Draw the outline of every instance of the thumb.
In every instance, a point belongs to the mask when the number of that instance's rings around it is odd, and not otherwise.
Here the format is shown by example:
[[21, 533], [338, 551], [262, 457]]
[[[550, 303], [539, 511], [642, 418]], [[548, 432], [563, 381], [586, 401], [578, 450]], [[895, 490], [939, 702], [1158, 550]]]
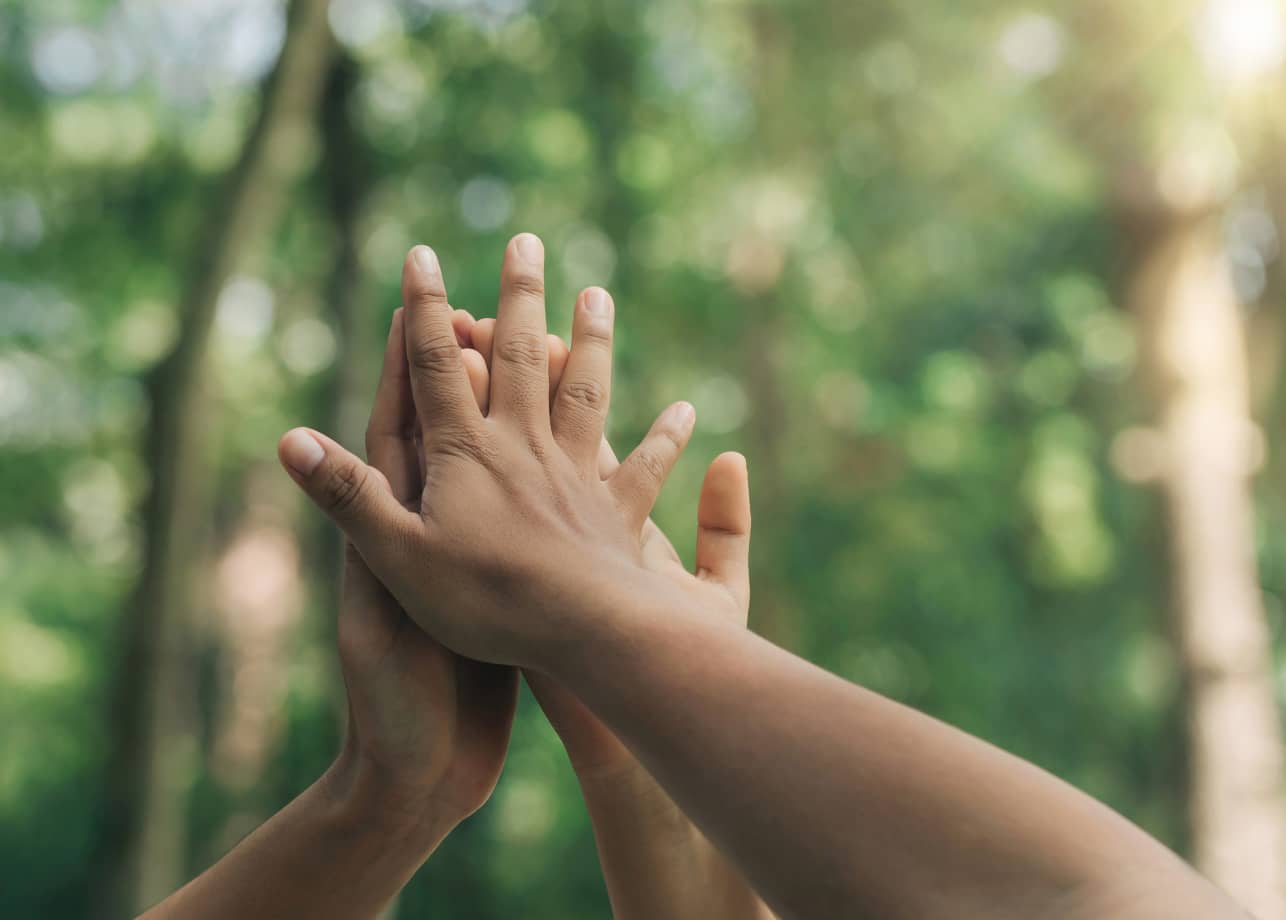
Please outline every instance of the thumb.
[[328, 437], [309, 429], [297, 428], [284, 435], [278, 445], [278, 453], [282, 464], [313, 502], [335, 522], [366, 559], [381, 546], [398, 545], [401, 541], [389, 538], [390, 532], [406, 529], [409, 514], [394, 497], [381, 474]]

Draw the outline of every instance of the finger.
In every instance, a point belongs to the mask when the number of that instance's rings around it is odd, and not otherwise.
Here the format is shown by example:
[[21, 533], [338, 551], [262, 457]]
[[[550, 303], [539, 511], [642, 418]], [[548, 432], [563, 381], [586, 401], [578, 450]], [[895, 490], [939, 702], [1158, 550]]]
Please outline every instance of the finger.
[[672, 567], [676, 573], [686, 577], [690, 577], [673, 545], [652, 519], [648, 518], [644, 524], [641, 535], [641, 544], [644, 561], [650, 567], [656, 569], [666, 566]]
[[475, 323], [471, 331], [471, 346], [481, 354], [486, 362], [490, 367], [496, 322], [495, 318], [485, 317]]
[[[346, 617], [388, 617], [390, 604], [394, 615], [401, 616], [401, 612], [383, 584], [374, 575], [352, 543], [346, 541], [344, 549], [344, 571], [342, 585], [342, 602], [339, 619], [342, 625]], [[341, 656], [347, 643], [341, 639]], [[341, 636], [345, 628], [341, 625]]]
[[462, 358], [473, 395], [482, 414], [487, 415], [489, 404], [489, 395], [490, 375], [485, 361], [479, 352], [471, 348], [467, 348], [462, 351]]
[[476, 322], [471, 313], [462, 309], [454, 309], [451, 316], [453, 332], [454, 330], [458, 343], [463, 348], [471, 347], [471, 331]]
[[404, 262], [402, 283], [403, 287], [404, 321], [411, 388], [416, 409], [429, 449], [436, 433], [445, 430], [458, 432], [480, 418], [461, 359], [461, 348], [452, 323], [452, 317], [437, 257], [428, 246], [413, 247]]
[[641, 528], [649, 515], [663, 485], [691, 435], [695, 420], [695, 409], [685, 401], [673, 405], [662, 413], [639, 445], [623, 462], [608, 482], [618, 500], [623, 504], [633, 523]]
[[[558, 335], [548, 334], [548, 370], [551, 401], [563, 375], [568, 356], [568, 346]], [[496, 319], [491, 317], [476, 321], [470, 332], [472, 346], [483, 358], [485, 363], [490, 366]]]
[[373, 568], [379, 570], [374, 561], [386, 557], [396, 546], [408, 544], [415, 516], [400, 505], [381, 473], [365, 463], [331, 439], [312, 430], [297, 428], [284, 435], [278, 445], [278, 454], [283, 465], [314, 503], [335, 522]]
[[393, 315], [375, 398], [365, 435], [367, 458], [371, 465], [384, 475], [395, 498], [404, 504], [420, 494], [419, 465], [414, 441], [415, 409], [411, 395], [404, 336], [404, 312], [400, 307]]
[[568, 347], [561, 337], [549, 333], [547, 337], [548, 345], [549, 399], [553, 400], [564, 374], [569, 355]]
[[[677, 552], [670, 541], [654, 522], [649, 518], [644, 524], [642, 532], [642, 544], [645, 558], [652, 554], [654, 559], [668, 563], [676, 563], [686, 573]], [[605, 480], [609, 479], [621, 465], [607, 439], [603, 438], [600, 443], [597, 462], [600, 479]]]
[[540, 240], [532, 234], [525, 233], [515, 236], [506, 249], [501, 272], [501, 288], [491, 358], [491, 416], [513, 421], [531, 433], [547, 432], [549, 412], [548, 387], [548, 368], [544, 290], [544, 250]]
[[719, 583], [731, 593], [744, 613], [748, 611], [750, 591], [749, 576], [749, 556], [751, 521], [751, 510], [746, 460], [740, 453], [730, 452], [717, 456], [708, 469], [702, 487], [698, 508], [698, 528], [696, 544], [696, 575]]
[[387, 650], [387, 637], [396, 634], [400, 621], [405, 615], [385, 585], [374, 574], [352, 542], [345, 541], [341, 600], [336, 624], [339, 656], [346, 670], [368, 668], [371, 662], [380, 662]]
[[605, 437], [600, 442], [598, 457], [598, 468], [600, 479], [607, 480], [613, 475], [620, 466], [620, 462], [610, 444]]
[[603, 288], [588, 288], [578, 299], [574, 313], [572, 345], [566, 368], [554, 402], [551, 424], [555, 438], [571, 456], [587, 464], [594, 462], [603, 432], [610, 396], [613, 317], [613, 300]]

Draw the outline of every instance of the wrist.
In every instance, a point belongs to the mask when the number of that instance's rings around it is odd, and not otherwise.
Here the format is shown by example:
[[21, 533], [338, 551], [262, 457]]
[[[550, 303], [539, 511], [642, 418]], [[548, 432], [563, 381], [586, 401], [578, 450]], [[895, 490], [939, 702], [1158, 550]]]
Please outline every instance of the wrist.
[[712, 610], [665, 575], [637, 567], [612, 570], [604, 566], [584, 578], [577, 603], [564, 606], [565, 618], [553, 632], [531, 648], [535, 662], [529, 667], [551, 677], [585, 703], [599, 718], [610, 722], [599, 709], [601, 690], [642, 693], [649, 684], [639, 674], [659, 670], [671, 676], [700, 669], [701, 650], [747, 639], [754, 634], [719, 611]]
[[348, 832], [373, 835], [389, 845], [421, 850], [425, 858], [465, 816], [456, 816], [435, 794], [433, 788], [415, 787], [389, 780], [385, 771], [351, 744], [346, 744], [336, 760], [317, 783], [316, 788], [327, 804], [328, 813], [337, 826]]
[[672, 845], [687, 843], [694, 833], [694, 825], [640, 762], [632, 757], [610, 769], [592, 770], [577, 774], [578, 784], [592, 818], [608, 814], [628, 819], [634, 828], [655, 838], [669, 839]]
[[667, 578], [619, 556], [606, 554], [599, 557], [586, 559], [555, 593], [550, 609], [556, 612], [551, 620], [554, 628], [543, 631], [529, 647], [531, 661], [522, 664], [567, 685], [566, 678], [588, 666], [599, 652], [629, 644], [659, 617], [665, 619], [677, 613], [684, 599]]

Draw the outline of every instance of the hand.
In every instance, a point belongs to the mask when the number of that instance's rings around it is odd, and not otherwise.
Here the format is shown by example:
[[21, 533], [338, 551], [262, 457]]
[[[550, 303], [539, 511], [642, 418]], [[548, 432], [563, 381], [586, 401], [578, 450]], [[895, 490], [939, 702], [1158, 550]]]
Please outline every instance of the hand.
[[[593, 819], [595, 836], [615, 916], [618, 920], [660, 916], [709, 920], [772, 920], [771, 912], [741, 874], [704, 835], [612, 731], [554, 677], [528, 669], [524, 677], [565, 746]], [[644, 557], [646, 565], [695, 595], [694, 601], [726, 614], [742, 628], [746, 625], [749, 601], [748, 565], [750, 508], [745, 459], [734, 453], [717, 456], [707, 471], [698, 508], [697, 575], [688, 574], [666, 535], [650, 519], [644, 529]], [[609, 476], [617, 462], [605, 441], [599, 468]]]
[[[349, 728], [343, 754], [331, 774], [331, 786], [351, 785], [362, 774], [402, 811], [430, 813], [434, 822], [452, 826], [482, 806], [493, 790], [505, 758], [516, 699], [516, 674], [513, 669], [464, 659], [439, 644], [417, 627], [370, 571], [359, 554], [348, 543], [338, 627], [340, 658], [348, 694]], [[381, 376], [367, 432], [367, 452], [374, 473], [371, 479], [398, 501], [418, 503], [421, 483], [415, 438], [415, 414], [409, 387], [402, 309], [392, 319]], [[473, 389], [486, 395], [487, 370], [478, 352], [465, 349], [460, 355]], [[473, 318], [457, 310], [452, 318], [457, 340], [466, 343]]]
[[[516, 700], [516, 671], [459, 658], [419, 630], [349, 547], [337, 633], [350, 713], [345, 746], [330, 770], [209, 869], [147, 913], [147, 917], [372, 917], [381, 912], [451, 829], [489, 797], [503, 764]], [[382, 374], [367, 434], [370, 484], [391, 500], [417, 504], [422, 482], [404, 336], [404, 314], [398, 310], [393, 319]], [[457, 353], [475, 401], [487, 398], [487, 367], [479, 353], [467, 347], [472, 318], [460, 310], [451, 315]], [[561, 342], [555, 364], [567, 356]]]
[[497, 663], [538, 666], [545, 657], [574, 645], [581, 627], [611, 627], [603, 617], [619, 609], [611, 598], [664, 589], [664, 581], [644, 564], [642, 529], [658, 492], [692, 431], [693, 407], [679, 402], [664, 412], [640, 445], [607, 480], [597, 474], [597, 456], [609, 399], [612, 327], [611, 298], [584, 297], [574, 319], [573, 344], [552, 410], [548, 397], [548, 369], [543, 290], [543, 248], [536, 237], [523, 233], [505, 249], [486, 415], [478, 407], [456, 336], [437, 258], [426, 246], [412, 249], [402, 271], [410, 387], [423, 435], [423, 487], [418, 508], [408, 510], [383, 488], [375, 471], [328, 438], [300, 428], [285, 435], [280, 446], [283, 460], [297, 482], [345, 531], [371, 569], [421, 627], [461, 655]]
[[[697, 576], [688, 573], [669, 539], [649, 518], [643, 534], [643, 556], [646, 567], [680, 586], [701, 594], [706, 608], [720, 610], [741, 627], [747, 626], [749, 587], [744, 581], [749, 540], [750, 507], [745, 462], [741, 454], [729, 453], [718, 456], [707, 469], [698, 511], [697, 557], [708, 564], [703, 568], [699, 560]], [[546, 715], [564, 743], [576, 772], [585, 780], [633, 766], [637, 762], [620, 741], [578, 699], [549, 676], [528, 669], [525, 676]], [[606, 444], [600, 470], [608, 476], [618, 463]]]
[[[698, 507], [697, 576], [688, 574], [671, 542], [650, 518], [645, 522], [642, 535], [642, 554], [645, 566], [683, 586], [688, 585], [700, 593], [699, 603], [726, 611], [732, 621], [745, 628], [749, 609], [748, 561], [750, 522], [750, 502], [745, 460], [740, 454], [729, 453], [718, 456], [707, 470]], [[585, 780], [632, 767], [638, 763], [619, 740], [575, 696], [546, 675], [530, 670], [524, 675], [544, 711], [563, 742], [578, 776]], [[483, 318], [469, 329], [469, 343], [490, 366], [496, 319]], [[568, 353], [561, 339], [551, 336], [549, 374], [551, 401], [556, 399]], [[600, 477], [607, 480], [619, 467], [619, 461], [606, 440], [601, 441], [597, 466]], [[607, 297], [606, 292], [596, 288], [583, 292], [577, 304], [578, 312], [588, 296]]]
[[[635, 917], [770, 920], [771, 913], [744, 879], [698, 829], [610, 729], [553, 677], [528, 669], [524, 676], [564, 744], [589, 808], [614, 915], [619, 920]], [[644, 525], [642, 554], [645, 566], [695, 594], [696, 604], [725, 613], [740, 627], [746, 627], [749, 604], [748, 561], [750, 524], [750, 504], [745, 459], [731, 452], [717, 457], [707, 471], [698, 507], [697, 576], [687, 573], [671, 543], [650, 518]], [[470, 344], [490, 364], [496, 320], [481, 319], [470, 329]], [[550, 344], [550, 394], [555, 404], [567, 353], [559, 339]], [[599, 477], [610, 478], [620, 464], [605, 439], [599, 448]], [[605, 297], [607, 293], [593, 288], [582, 293], [577, 310], [588, 296]]]

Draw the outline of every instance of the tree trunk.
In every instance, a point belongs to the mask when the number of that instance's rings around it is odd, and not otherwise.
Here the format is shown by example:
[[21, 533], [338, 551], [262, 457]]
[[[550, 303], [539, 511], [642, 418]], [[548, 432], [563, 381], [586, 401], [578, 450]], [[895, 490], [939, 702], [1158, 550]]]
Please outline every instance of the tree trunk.
[[144, 452], [153, 483], [144, 510], [145, 535], [144, 566], [134, 603], [122, 615], [119, 661], [110, 716], [112, 750], [106, 767], [105, 814], [96, 850], [97, 903], [104, 917], [136, 912], [173, 890], [185, 873], [185, 800], [194, 754], [187, 634], [193, 600], [193, 563], [199, 558], [209, 507], [204, 359], [219, 293], [232, 273], [276, 225], [290, 184], [300, 170], [300, 142], [312, 122], [325, 69], [332, 53], [325, 0], [293, 0], [287, 37], [275, 70], [265, 88], [260, 114], [199, 244], [179, 308], [181, 331], [174, 350], [147, 382], [152, 411]]
[[[780, 319], [786, 314], [774, 292], [748, 297], [752, 319], [745, 343], [743, 373], [749, 404], [754, 406], [745, 431], [755, 516], [779, 527], [789, 518], [790, 500], [785, 452], [791, 415], [784, 392], [782, 357], [789, 352], [790, 331]], [[775, 644], [800, 651], [799, 612], [786, 585], [790, 584], [782, 560], [786, 557], [779, 542], [771, 540], [752, 541], [752, 570], [756, 575], [752, 588], [752, 620], [755, 630]]]
[[[730, 280], [743, 299], [746, 320], [741, 352], [741, 378], [751, 411], [744, 432], [755, 520], [769, 523], [768, 532], [790, 533], [791, 486], [786, 454], [791, 420], [787, 381], [790, 371], [786, 359], [799, 351], [792, 347], [796, 325], [786, 320], [791, 311], [783, 304], [779, 286], [790, 256], [783, 242], [748, 227], [729, 251]], [[780, 541], [762, 538], [751, 542], [752, 584], [751, 627], [775, 644], [804, 654], [799, 609], [783, 561], [789, 557]], [[781, 114], [796, 111], [786, 101], [793, 64], [788, 37], [791, 32], [780, 11], [760, 4], [747, 12], [757, 63], [750, 89], [756, 110]], [[800, 118], [776, 118], [758, 123], [751, 148], [759, 154], [761, 168], [789, 164], [797, 155], [801, 137], [808, 137]]]
[[[1193, 143], [1187, 125], [1231, 128], [1227, 99], [1220, 104], [1215, 86], [1167, 93], [1167, 67], [1192, 67], [1194, 62], [1173, 49], [1200, 7], [1196, 0], [1179, 0], [1161, 10], [1095, 0], [1076, 6], [1070, 27], [1095, 53], [1086, 59], [1093, 69], [1069, 73], [1062, 86], [1070, 99], [1080, 99], [1066, 125], [1095, 153], [1113, 187], [1124, 243], [1131, 248], [1132, 273], [1127, 296], [1139, 330], [1143, 373], [1155, 408], [1155, 454], [1146, 464], [1159, 480], [1166, 512], [1178, 653], [1187, 699], [1190, 823], [1193, 855], [1200, 869], [1263, 920], [1286, 920], [1286, 790], [1283, 786], [1284, 748], [1274, 688], [1271, 641], [1256, 568], [1251, 478], [1263, 459], [1263, 435], [1253, 420], [1246, 319], [1231, 278], [1220, 226], [1231, 190], [1221, 181], [1216, 154]], [[1256, 140], [1237, 132], [1243, 156]], [[1157, 137], [1170, 138], [1158, 152]]]
[[[359, 451], [375, 386], [371, 356], [375, 354], [371, 331], [376, 326], [363, 315], [366, 288], [359, 250], [359, 228], [371, 182], [367, 153], [352, 123], [350, 112], [359, 73], [358, 63], [345, 54], [335, 59], [328, 75], [322, 111], [322, 170], [334, 238], [334, 251], [331, 274], [327, 282], [326, 308], [337, 332], [338, 345], [329, 406], [329, 429], [346, 445]], [[335, 544], [333, 526], [326, 529], [332, 535], [331, 544]], [[392, 317], [390, 310], [383, 312], [386, 322]]]
[[1188, 699], [1190, 759], [1190, 810], [1195, 860], [1200, 868], [1262, 920], [1286, 920], [1286, 791], [1283, 787], [1283, 743], [1275, 697], [1270, 636], [1257, 577], [1250, 478], [1262, 458], [1262, 436], [1251, 418], [1246, 346], [1242, 314], [1223, 253], [1218, 214], [1167, 212], [1154, 215], [1131, 294], [1142, 335], [1146, 368], [1157, 402], [1161, 481], [1167, 511], [1177, 603], [1177, 631]]

